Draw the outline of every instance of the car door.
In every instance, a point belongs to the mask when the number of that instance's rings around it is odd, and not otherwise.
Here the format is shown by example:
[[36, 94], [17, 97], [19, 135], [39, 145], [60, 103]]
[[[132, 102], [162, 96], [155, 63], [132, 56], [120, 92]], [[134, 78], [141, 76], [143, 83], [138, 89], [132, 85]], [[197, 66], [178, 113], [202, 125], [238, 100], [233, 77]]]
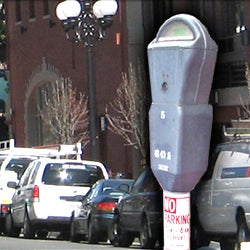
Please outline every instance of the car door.
[[148, 173], [148, 170], [144, 170], [139, 176], [136, 180], [133, 186], [129, 195], [125, 196], [122, 201], [121, 208], [120, 217], [120, 221], [123, 227], [129, 230], [136, 231], [138, 231], [140, 227], [141, 213], [142, 210], [145, 197], [145, 193], [143, 191], [144, 183]]
[[34, 170], [34, 165], [35, 164], [31, 163], [24, 173], [21, 179], [13, 196], [12, 200], [11, 211], [13, 219], [15, 224], [22, 224], [23, 222], [25, 210], [26, 196], [27, 196], [26, 191], [27, 193], [27, 188], [29, 181], [31, 175]]
[[237, 228], [235, 218], [237, 207], [242, 207], [247, 213], [250, 206], [249, 197], [249, 183], [250, 163], [249, 152], [239, 152], [235, 150], [223, 151], [218, 159], [217, 164], [220, 166], [216, 168], [217, 172], [214, 180], [214, 184], [212, 198], [212, 202], [214, 221], [214, 227], [218, 230], [223, 233], [230, 232], [236, 232]]
[[87, 234], [88, 226], [88, 219], [91, 212], [92, 204], [93, 199], [97, 196], [98, 192], [98, 185], [94, 184], [94, 185], [90, 191], [89, 192], [85, 199], [83, 200], [81, 208], [82, 212], [81, 210], [82, 224], [83, 228], [82, 228]]

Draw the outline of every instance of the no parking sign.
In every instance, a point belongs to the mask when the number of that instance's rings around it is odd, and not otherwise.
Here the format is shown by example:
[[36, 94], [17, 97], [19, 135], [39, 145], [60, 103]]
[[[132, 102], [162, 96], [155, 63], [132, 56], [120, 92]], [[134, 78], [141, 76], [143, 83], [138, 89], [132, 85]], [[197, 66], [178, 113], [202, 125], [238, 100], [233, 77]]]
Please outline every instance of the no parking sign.
[[175, 193], [164, 191], [163, 195], [164, 195], [163, 203], [164, 211], [164, 232], [166, 233], [166, 237], [164, 237], [164, 250], [174, 250], [172, 249], [178, 250], [189, 249], [190, 229], [190, 197], [189, 193]]

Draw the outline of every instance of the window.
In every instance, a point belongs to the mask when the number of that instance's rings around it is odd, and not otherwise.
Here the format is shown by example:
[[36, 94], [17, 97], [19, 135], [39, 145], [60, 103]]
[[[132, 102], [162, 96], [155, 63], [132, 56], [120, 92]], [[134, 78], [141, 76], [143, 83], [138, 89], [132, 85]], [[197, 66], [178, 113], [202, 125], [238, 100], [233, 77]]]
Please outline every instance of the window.
[[98, 180], [104, 178], [103, 175], [100, 175], [100, 171], [96, 168], [91, 166], [87, 166], [83, 164], [78, 164], [72, 163], [68, 162], [70, 163], [63, 163], [65, 164], [57, 163], [50, 163], [46, 165], [44, 173], [42, 178], [42, 182], [49, 185], [57, 185], [78, 186], [90, 186]]
[[29, 167], [22, 177], [19, 184], [20, 186], [21, 187], [26, 186], [28, 182], [30, 175], [31, 172], [33, 168], [31, 167]]
[[236, 27], [244, 25], [243, 21], [244, 19], [243, 6], [241, 0], [230, 0], [232, 1], [227, 1], [223, 2], [224, 6], [224, 8], [222, 8], [222, 13], [221, 13], [224, 17], [224, 26], [223, 24], [224, 30], [222, 36], [229, 36], [234, 35], [236, 31]]
[[30, 184], [34, 184], [35, 183], [35, 179], [38, 171], [41, 164], [41, 162], [36, 162], [38, 163], [34, 162], [33, 161], [32, 166], [34, 166], [36, 164], [35, 168], [31, 176], [30, 180]]
[[33, 159], [22, 158], [19, 158], [15, 159], [11, 159], [11, 160], [6, 167], [6, 170], [10, 171], [14, 171], [17, 175], [18, 179], [20, 179], [28, 165], [32, 160]]
[[44, 15], [49, 15], [50, 14], [49, 7], [49, 0], [43, 0], [43, 7]]
[[[49, 125], [43, 121], [39, 115], [37, 122], [38, 130], [37, 134], [39, 135], [39, 140], [40, 144], [53, 144], [56, 139], [54, 135], [51, 131], [51, 129]], [[51, 85], [50, 83], [46, 83], [40, 87], [38, 91], [39, 98], [38, 102], [39, 102], [40, 111], [41, 109], [42, 111], [46, 102], [46, 98], [50, 99], [52, 95], [51, 93], [52, 93]]]
[[20, 22], [21, 20], [21, 0], [16, 0], [16, 22]]
[[239, 62], [241, 61], [238, 62], [217, 64], [215, 70], [213, 84], [213, 88], [215, 89], [232, 87], [247, 86], [247, 83], [245, 75], [246, 67], [245, 62]]
[[34, 17], [35, 19], [35, 1], [33, 0], [29, 0], [29, 18], [33, 19]]
[[139, 189], [140, 191], [142, 184], [143, 186], [143, 182], [146, 177], [147, 173], [149, 170], [147, 169], [143, 171], [136, 180], [131, 191], [131, 193], [135, 193], [139, 192]]

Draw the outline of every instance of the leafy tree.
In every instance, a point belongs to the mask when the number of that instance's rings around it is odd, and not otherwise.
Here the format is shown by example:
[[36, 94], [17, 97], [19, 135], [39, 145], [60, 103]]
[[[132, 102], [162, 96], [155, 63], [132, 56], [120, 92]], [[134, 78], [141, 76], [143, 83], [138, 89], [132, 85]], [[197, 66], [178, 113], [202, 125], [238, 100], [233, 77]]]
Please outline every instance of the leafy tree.
[[89, 142], [88, 119], [88, 110], [87, 106], [88, 100], [84, 94], [80, 93], [79, 97], [77, 99], [77, 93], [75, 89], [73, 89], [71, 80], [62, 78], [61, 81], [57, 81], [54, 83], [46, 84], [42, 89], [42, 103], [38, 108], [42, 123], [46, 125], [51, 133], [55, 137], [56, 143], [65, 144], [72, 144], [77, 142], [81, 142], [85, 145]]

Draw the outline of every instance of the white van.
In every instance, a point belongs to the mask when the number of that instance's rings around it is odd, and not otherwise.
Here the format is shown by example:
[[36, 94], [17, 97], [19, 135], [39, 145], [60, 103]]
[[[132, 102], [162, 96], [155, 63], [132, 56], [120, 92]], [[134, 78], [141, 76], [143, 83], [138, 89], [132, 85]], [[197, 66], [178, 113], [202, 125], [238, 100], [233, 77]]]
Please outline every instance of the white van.
[[49, 157], [53, 158], [64, 157], [74, 157], [79, 159], [81, 154], [81, 145], [77, 143], [73, 145], [53, 145], [53, 148], [49, 147], [38, 148], [34, 148], [16, 147], [13, 139], [8, 140], [0, 142], [0, 234], [5, 232], [5, 225], [6, 215], [8, 212], [8, 208], [14, 193], [15, 189], [7, 186], [7, 183], [11, 181], [17, 183], [20, 179], [27, 167], [29, 163], [36, 159], [40, 158]]
[[[97, 180], [109, 178], [107, 170], [102, 163], [93, 161], [41, 158], [31, 162], [21, 178], [20, 182], [16, 187], [16, 191], [12, 199], [9, 212], [6, 218], [6, 234], [9, 236], [18, 237], [22, 228], [24, 237], [28, 238], [32, 238], [36, 236], [45, 238], [49, 232], [60, 232], [65, 237], [69, 237], [70, 221], [71, 215], [76, 206], [80, 204], [83, 197], [91, 187]], [[9, 185], [14, 184], [9, 182]]]

